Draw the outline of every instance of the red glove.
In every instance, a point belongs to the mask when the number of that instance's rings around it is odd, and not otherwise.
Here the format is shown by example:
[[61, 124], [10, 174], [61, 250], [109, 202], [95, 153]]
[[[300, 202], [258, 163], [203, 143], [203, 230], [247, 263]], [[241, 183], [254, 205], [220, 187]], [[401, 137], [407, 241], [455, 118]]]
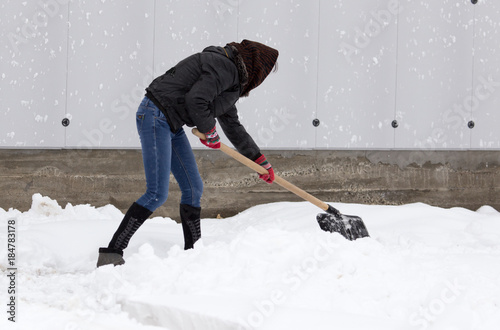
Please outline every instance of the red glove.
[[202, 143], [208, 147], [214, 149], [219, 149], [221, 144], [220, 143], [220, 138], [216, 130], [216, 126], [214, 126], [214, 128], [208, 132], [204, 133], [206, 137], [206, 140], [200, 139], [201, 143]]
[[265, 156], [261, 154], [261, 155], [255, 162], [266, 169], [268, 172], [268, 174], [259, 174], [259, 178], [263, 179], [266, 182], [270, 184], [274, 181], [275, 178], [274, 171], [271, 165], [267, 160]]

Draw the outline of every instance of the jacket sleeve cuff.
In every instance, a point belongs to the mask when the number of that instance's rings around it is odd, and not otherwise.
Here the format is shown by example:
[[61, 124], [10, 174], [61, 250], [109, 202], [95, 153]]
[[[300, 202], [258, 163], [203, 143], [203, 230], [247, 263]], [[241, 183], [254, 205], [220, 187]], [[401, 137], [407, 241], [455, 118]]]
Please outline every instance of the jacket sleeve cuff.
[[215, 120], [209, 120], [202, 123], [196, 124], [197, 130], [204, 134], [209, 133], [216, 125], [216, 124]]
[[252, 157], [250, 157], [251, 160], [255, 162], [256, 160], [263, 156], [263, 154], [259, 152], [259, 153]]

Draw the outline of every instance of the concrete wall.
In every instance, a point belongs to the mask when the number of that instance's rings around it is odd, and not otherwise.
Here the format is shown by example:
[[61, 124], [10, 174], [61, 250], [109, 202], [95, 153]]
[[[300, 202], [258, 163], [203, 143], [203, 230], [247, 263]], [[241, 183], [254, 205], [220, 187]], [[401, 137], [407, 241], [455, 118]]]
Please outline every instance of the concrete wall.
[[[500, 211], [500, 183], [498, 179], [500, 172], [500, 151], [264, 151], [270, 161], [281, 176], [324, 201], [335, 202], [394, 205], [417, 202], [421, 202], [443, 207], [464, 207], [474, 210], [483, 205], [491, 205]], [[145, 185], [141, 154], [139, 150], [16, 150], [0, 149], [0, 207], [4, 209], [13, 208], [25, 211], [30, 208], [32, 195], [37, 192], [55, 199], [62, 205], [88, 203], [97, 207], [111, 203], [123, 211], [144, 192]], [[202, 202], [204, 218], [218, 215], [228, 217], [255, 205], [269, 202], [301, 200], [276, 185], [268, 185], [258, 180], [256, 174], [220, 152], [208, 150], [195, 150], [201, 174], [205, 183], [205, 190]], [[172, 177], [169, 200], [154, 214], [178, 219], [179, 188]]]

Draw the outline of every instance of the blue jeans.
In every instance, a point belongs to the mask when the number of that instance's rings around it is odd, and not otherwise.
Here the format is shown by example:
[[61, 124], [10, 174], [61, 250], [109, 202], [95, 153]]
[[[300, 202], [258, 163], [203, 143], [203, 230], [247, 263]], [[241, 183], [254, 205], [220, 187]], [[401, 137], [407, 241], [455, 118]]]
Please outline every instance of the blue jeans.
[[177, 133], [172, 133], [164, 115], [159, 109], [149, 98], [145, 97], [139, 107], [136, 116], [137, 129], [141, 140], [142, 153], [147, 185], [147, 192], [135, 202], [153, 212], [167, 200], [168, 195], [170, 172], [172, 172], [179, 185], [182, 195], [180, 203], [200, 208], [200, 202], [203, 190], [203, 185], [194, 156], [192, 149], [184, 131], [182, 127]]

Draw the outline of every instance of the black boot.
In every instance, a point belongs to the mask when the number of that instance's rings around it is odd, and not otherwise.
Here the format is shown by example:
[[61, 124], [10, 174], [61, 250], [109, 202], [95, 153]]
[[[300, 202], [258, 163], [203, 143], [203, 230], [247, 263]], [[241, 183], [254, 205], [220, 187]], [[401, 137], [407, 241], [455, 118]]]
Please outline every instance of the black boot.
[[180, 214], [181, 218], [185, 244], [184, 250], [193, 248], [195, 242], [201, 237], [200, 220], [201, 208], [185, 204], [180, 204]]
[[99, 255], [97, 263], [97, 267], [103, 266], [105, 265], [112, 264], [115, 266], [121, 265], [125, 263], [124, 259], [123, 258], [123, 251], [121, 250], [115, 250], [108, 248], [99, 248]]
[[107, 248], [99, 248], [99, 257], [97, 263], [97, 267], [109, 264], [118, 265], [124, 264], [125, 262], [123, 258], [123, 251], [128, 245], [130, 239], [137, 230], [152, 213], [151, 211], [134, 202], [125, 215], [122, 221], [109, 244]]

